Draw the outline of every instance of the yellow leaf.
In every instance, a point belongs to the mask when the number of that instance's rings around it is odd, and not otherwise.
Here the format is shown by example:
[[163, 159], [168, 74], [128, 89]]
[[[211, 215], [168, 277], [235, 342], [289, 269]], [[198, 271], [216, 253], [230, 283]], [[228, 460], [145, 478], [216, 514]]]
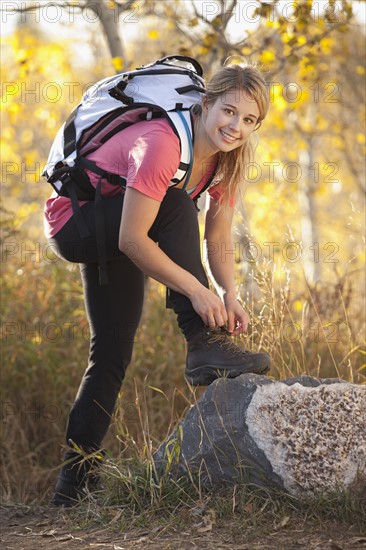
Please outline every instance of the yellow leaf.
[[204, 46], [199, 46], [201, 47], [198, 47], [197, 51], [198, 55], [202, 55], [202, 56], [207, 54], [209, 51], [209, 49], [208, 48]]
[[324, 38], [320, 40], [319, 44], [321, 48], [321, 49], [325, 54], [329, 54], [331, 52], [331, 48], [333, 44], [333, 40], [329, 38]]
[[279, 86], [274, 86], [271, 90], [271, 101], [274, 105], [277, 110], [281, 112], [285, 110], [286, 110], [287, 104], [283, 96], [282, 92], [282, 88]]
[[20, 205], [17, 211], [18, 220], [22, 222], [26, 220], [34, 213], [38, 211], [39, 206], [33, 203], [28, 203], [30, 204], [24, 204]]
[[15, 61], [18, 62], [22, 62], [26, 61], [29, 56], [29, 52], [27, 50], [23, 49], [18, 49], [15, 54]]
[[158, 39], [160, 35], [159, 31], [158, 31], [153, 30], [148, 32], [148, 37], [153, 40], [157, 40]]
[[289, 150], [288, 153], [288, 159], [291, 161], [296, 161], [298, 158], [298, 154], [296, 150]]
[[209, 33], [205, 35], [203, 41], [204, 46], [209, 47], [215, 45], [218, 39], [217, 35], [214, 33]]
[[365, 73], [365, 68], [363, 66], [359, 65], [356, 68], [356, 73], [362, 75], [366, 74]]
[[324, 130], [328, 128], [328, 121], [323, 117], [319, 115], [317, 115], [316, 120], [316, 126], [318, 130]]
[[11, 115], [15, 115], [19, 113], [21, 109], [21, 107], [16, 103], [12, 103], [9, 107], [9, 109], [8, 110]]
[[281, 39], [284, 44], [286, 44], [292, 40], [294, 36], [293, 33], [289, 32], [287, 32], [281, 36]]
[[366, 141], [365, 134], [359, 133], [357, 135], [357, 142], [361, 144], [364, 144]]
[[305, 36], [304, 35], [300, 35], [302, 36], [299, 36], [298, 40], [298, 44], [301, 45], [302, 45], [306, 44], [307, 40]]
[[270, 63], [274, 61], [275, 59], [275, 55], [272, 51], [266, 50], [262, 52], [261, 57], [261, 61], [264, 63]]
[[124, 66], [124, 60], [122, 57], [118, 56], [112, 58], [112, 62], [114, 69], [118, 72], [122, 71], [122, 70]]

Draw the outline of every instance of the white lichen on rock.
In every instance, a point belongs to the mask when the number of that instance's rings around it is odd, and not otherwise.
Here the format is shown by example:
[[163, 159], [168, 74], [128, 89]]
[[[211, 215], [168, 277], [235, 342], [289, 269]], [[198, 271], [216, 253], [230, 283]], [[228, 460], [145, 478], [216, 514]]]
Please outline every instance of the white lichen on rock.
[[366, 387], [347, 383], [323, 384], [317, 387], [305, 387], [298, 383], [290, 386], [280, 382], [275, 382], [257, 388], [248, 408], [246, 420], [250, 435], [272, 465], [274, 472], [282, 478], [286, 489], [289, 493], [298, 496], [326, 493], [351, 485], [358, 475], [366, 476]]

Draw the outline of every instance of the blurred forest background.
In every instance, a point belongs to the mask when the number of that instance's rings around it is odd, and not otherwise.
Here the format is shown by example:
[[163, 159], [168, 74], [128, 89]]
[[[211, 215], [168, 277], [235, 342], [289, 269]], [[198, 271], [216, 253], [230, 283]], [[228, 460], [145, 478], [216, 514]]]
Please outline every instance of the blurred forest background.
[[[132, 69], [167, 54], [178, 53], [193, 56], [202, 64], [206, 78], [230, 56], [238, 56], [259, 64], [270, 86], [271, 109], [259, 132], [255, 162], [248, 166], [235, 222], [235, 251], [220, 251], [223, 255], [235, 253], [238, 292], [252, 318], [249, 334], [241, 339], [246, 348], [266, 350], [272, 357], [272, 377], [280, 379], [304, 373], [320, 377], [338, 377], [361, 384], [366, 383], [365, 354], [365, 51], [364, 2], [303, 0], [266, 2], [239, 0], [132, 2], [72, 0], [48, 2], [2, 2], [2, 191], [1, 198], [2, 336], [2, 501], [43, 499], [53, 481], [60, 460], [67, 414], [87, 362], [88, 332], [78, 268], [54, 257], [43, 236], [42, 209], [51, 189], [40, 175], [57, 130], [90, 84], [117, 71]], [[171, 311], [165, 309], [165, 288], [149, 280], [143, 319], [137, 335], [133, 358], [106, 443], [109, 452], [130, 456], [132, 446], [143, 456], [147, 448], [158, 445], [185, 410], [204, 390], [191, 391], [184, 381], [185, 346]], [[199, 216], [203, 223], [204, 207]]]

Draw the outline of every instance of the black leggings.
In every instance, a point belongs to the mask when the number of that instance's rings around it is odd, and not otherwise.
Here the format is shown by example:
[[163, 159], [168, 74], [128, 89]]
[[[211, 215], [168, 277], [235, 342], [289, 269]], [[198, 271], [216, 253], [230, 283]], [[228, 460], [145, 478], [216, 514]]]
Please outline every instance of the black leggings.
[[[124, 196], [103, 199], [105, 215], [108, 285], [99, 285], [98, 258], [95, 233], [94, 204], [88, 203], [82, 207], [82, 212], [91, 236], [81, 241], [73, 217], [50, 241], [57, 254], [68, 261], [79, 263], [84, 293], [85, 305], [90, 327], [90, 344], [89, 361], [69, 416], [66, 437], [66, 441], [70, 446], [70, 440], [88, 452], [99, 449], [108, 428], [118, 394], [128, 365], [131, 360], [134, 337], [140, 321], [144, 296], [144, 274], [131, 260], [118, 250], [118, 237]], [[169, 189], [161, 204], [158, 214], [148, 234], [172, 260], [195, 276], [207, 288], [208, 282], [201, 260], [199, 231], [196, 208], [193, 202], [185, 192], [178, 189]], [[203, 323], [186, 296], [170, 290], [170, 300], [180, 328], [187, 339], [202, 329]]]

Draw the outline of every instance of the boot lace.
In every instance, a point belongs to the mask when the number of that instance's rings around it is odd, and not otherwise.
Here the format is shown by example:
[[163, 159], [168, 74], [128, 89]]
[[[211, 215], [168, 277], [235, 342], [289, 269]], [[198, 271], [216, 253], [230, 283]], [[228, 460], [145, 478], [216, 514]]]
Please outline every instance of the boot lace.
[[228, 352], [232, 355], [237, 355], [245, 353], [249, 353], [242, 349], [233, 341], [225, 327], [221, 327], [218, 329], [213, 330], [208, 328], [206, 332], [207, 336], [207, 345], [218, 344], [218, 348]]

